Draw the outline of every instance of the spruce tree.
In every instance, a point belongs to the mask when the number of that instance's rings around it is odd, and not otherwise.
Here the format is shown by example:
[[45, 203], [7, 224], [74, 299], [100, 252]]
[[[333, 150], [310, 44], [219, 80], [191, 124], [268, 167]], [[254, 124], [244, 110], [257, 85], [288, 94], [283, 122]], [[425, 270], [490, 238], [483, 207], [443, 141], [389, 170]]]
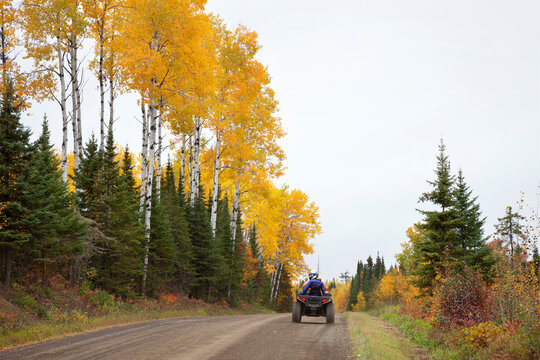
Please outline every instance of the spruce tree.
[[185, 205], [182, 198], [181, 192], [177, 192], [174, 180], [174, 174], [170, 160], [165, 169], [165, 173], [162, 181], [161, 196], [161, 200], [165, 208], [167, 218], [172, 231], [172, 235], [177, 248], [178, 258], [178, 268], [176, 273], [178, 289], [183, 291], [187, 290], [192, 277], [192, 268], [193, 254], [191, 242], [189, 235], [189, 229], [185, 211]]
[[162, 198], [157, 196], [156, 183], [154, 181], [152, 201], [151, 228], [151, 238], [149, 251], [148, 276], [146, 290], [148, 294], [154, 294], [159, 290], [170, 288], [176, 283], [179, 264], [179, 251], [173, 235], [173, 229], [170, 225]]
[[31, 213], [25, 200], [25, 194], [31, 191], [28, 181], [29, 162], [32, 155], [32, 149], [29, 142], [30, 131], [24, 128], [20, 121], [21, 101], [17, 96], [11, 80], [6, 81], [0, 104], [0, 260], [0, 274], [5, 290], [10, 286], [12, 258], [24, 255], [23, 249], [31, 239], [31, 229], [39, 225], [31, 221]]
[[363, 268], [363, 264], [361, 261], [357, 262], [357, 267], [355, 276], [352, 278], [350, 288], [349, 298], [347, 306], [347, 310], [351, 311], [352, 310], [352, 306], [356, 304], [357, 302], [357, 297], [360, 290]]
[[104, 191], [102, 174], [103, 162], [102, 154], [100, 153], [97, 138], [92, 134], [84, 149], [81, 157], [79, 170], [76, 171], [74, 176], [77, 192], [77, 205], [81, 214], [90, 219], [99, 223], [100, 218], [102, 217], [105, 210], [104, 205], [102, 200]]
[[219, 291], [223, 297], [230, 298], [230, 292], [232, 284], [232, 268], [234, 247], [230, 225], [231, 216], [229, 210], [227, 197], [223, 199], [218, 200], [218, 205], [216, 223], [215, 243], [219, 253], [221, 261], [220, 265], [221, 267], [219, 279]]
[[33, 146], [35, 151], [30, 168], [28, 181], [32, 190], [26, 194], [27, 201], [32, 211], [31, 219], [40, 225], [31, 229], [32, 240], [29, 244], [32, 254], [32, 261], [42, 265], [42, 275], [48, 275], [47, 267], [56, 272], [63, 270], [70, 261], [71, 257], [82, 252], [83, 241], [82, 236], [86, 232], [86, 227], [73, 205], [73, 199], [68, 190], [67, 184], [62, 181], [62, 174], [60, 170], [60, 161], [57, 157], [50, 141], [50, 135], [46, 118], [42, 125], [42, 133]]
[[486, 276], [490, 273], [490, 269], [494, 262], [489, 249], [486, 245], [486, 238], [484, 235], [483, 226], [486, 218], [482, 218], [479, 204], [477, 202], [477, 197], [472, 198], [472, 192], [465, 182], [463, 174], [461, 170], [459, 170], [456, 184], [454, 192], [455, 200], [455, 209], [458, 217], [455, 223], [458, 242], [458, 249], [456, 249], [456, 255], [461, 261], [466, 266], [480, 270]]
[[[107, 273], [103, 275], [102, 281], [105, 288], [109, 289], [123, 296], [131, 296], [138, 292], [138, 288], [142, 274], [142, 262], [144, 243], [144, 228], [139, 218], [139, 202], [138, 193], [133, 174], [132, 159], [128, 149], [125, 150], [121, 166], [121, 172], [117, 171], [119, 164], [113, 159], [107, 157], [116, 156], [116, 150], [109, 152], [112, 143], [112, 131], [108, 137], [104, 160], [104, 171], [116, 177], [111, 179], [114, 183], [109, 194], [104, 199], [110, 211], [105, 227], [108, 235], [115, 240], [110, 244], [108, 253], [110, 266]], [[112, 165], [115, 169], [107, 169], [107, 164]]]
[[441, 139], [437, 160], [436, 179], [428, 182], [433, 189], [429, 192], [424, 193], [420, 198], [419, 202], [429, 202], [439, 208], [435, 210], [418, 210], [425, 217], [419, 228], [426, 233], [419, 243], [415, 245], [415, 252], [419, 257], [418, 266], [415, 273], [417, 277], [415, 284], [425, 293], [431, 293], [437, 274], [441, 272], [445, 263], [453, 263], [459, 255], [456, 251], [458, 243], [458, 236], [455, 228], [458, 215], [455, 208], [454, 185], [455, 179], [450, 172], [450, 163], [445, 152], [445, 146]]
[[372, 285], [372, 280], [374, 276], [374, 269], [373, 260], [371, 256], [368, 256], [366, 263], [363, 267], [361, 284], [360, 288], [363, 292], [365, 297], [367, 298], [367, 295], [371, 293]]
[[217, 278], [220, 267], [220, 257], [214, 243], [209, 214], [205, 205], [204, 192], [200, 188], [199, 195], [189, 207], [189, 227], [190, 237], [193, 249], [193, 262], [194, 278], [191, 284], [191, 294], [199, 298], [205, 298], [210, 299], [213, 290], [217, 284]]

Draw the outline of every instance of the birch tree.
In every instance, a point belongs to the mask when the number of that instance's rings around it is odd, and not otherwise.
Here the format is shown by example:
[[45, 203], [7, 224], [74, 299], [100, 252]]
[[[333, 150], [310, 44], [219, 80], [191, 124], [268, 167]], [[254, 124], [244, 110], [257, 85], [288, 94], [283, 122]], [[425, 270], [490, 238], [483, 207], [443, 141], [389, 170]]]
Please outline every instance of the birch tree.
[[149, 149], [146, 179], [145, 214], [145, 254], [143, 262], [143, 274], [142, 293], [146, 291], [146, 283], [148, 256], [150, 245], [150, 224], [153, 182], [156, 154], [156, 133], [160, 99], [169, 96], [168, 92], [181, 97], [190, 87], [193, 72], [197, 72], [198, 66], [201, 62], [201, 40], [208, 28], [207, 17], [202, 13], [204, 2], [198, 1], [175, 1], [128, 0], [122, 10], [123, 21], [119, 24], [118, 33], [122, 35], [115, 37], [114, 48], [117, 54], [117, 63], [120, 74], [120, 81], [126, 88], [135, 90], [142, 94], [149, 115]]
[[[24, 0], [22, 4], [21, 21], [24, 32], [24, 44], [26, 52], [26, 58], [32, 59], [34, 68], [45, 76], [45, 84], [46, 97], [54, 99], [60, 106], [62, 121], [62, 155], [61, 165], [63, 182], [67, 182], [67, 163], [68, 123], [67, 88], [65, 74], [66, 55], [68, 51], [66, 44], [69, 25], [69, 12], [62, 2], [55, 0]], [[56, 75], [59, 89], [57, 89], [53, 79]]]
[[119, 6], [118, 0], [83, 0], [84, 11], [89, 20], [90, 25], [89, 28], [91, 37], [95, 40], [96, 44], [95, 49], [95, 57], [90, 65], [95, 70], [99, 83], [100, 105], [99, 111], [100, 125], [100, 149], [103, 149], [105, 142], [106, 125], [105, 124], [105, 107], [106, 83], [109, 82], [109, 111], [110, 115], [109, 122], [109, 127], [111, 127], [114, 120], [114, 78], [113, 73], [114, 53], [110, 45], [114, 37], [114, 27], [119, 20], [115, 17], [116, 10]]

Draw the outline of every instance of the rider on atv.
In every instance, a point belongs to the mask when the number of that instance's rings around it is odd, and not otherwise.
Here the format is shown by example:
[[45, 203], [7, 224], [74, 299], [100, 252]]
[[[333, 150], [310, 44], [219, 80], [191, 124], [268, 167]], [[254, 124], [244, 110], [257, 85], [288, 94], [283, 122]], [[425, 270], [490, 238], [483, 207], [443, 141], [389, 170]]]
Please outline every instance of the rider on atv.
[[302, 295], [321, 296], [326, 295], [326, 292], [324, 284], [319, 278], [318, 280], [318, 274], [316, 273], [310, 273], [309, 275], [309, 279], [310, 279], [303, 287], [302, 292], [299, 294]]

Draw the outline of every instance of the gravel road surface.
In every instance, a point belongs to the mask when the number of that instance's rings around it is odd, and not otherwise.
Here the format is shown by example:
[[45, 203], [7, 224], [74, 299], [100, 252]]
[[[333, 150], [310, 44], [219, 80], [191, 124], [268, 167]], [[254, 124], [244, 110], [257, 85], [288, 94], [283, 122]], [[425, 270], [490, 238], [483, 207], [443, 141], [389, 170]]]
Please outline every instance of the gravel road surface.
[[123, 359], [131, 360], [146, 359], [158, 360], [189, 359], [251, 360], [286, 359], [319, 359], [336, 360], [352, 358], [350, 343], [347, 333], [345, 318], [337, 314], [335, 324], [326, 324], [323, 317], [303, 318], [301, 324], [291, 323], [291, 314], [257, 315], [208, 317], [159, 320], [111, 328], [31, 345], [11, 350], [0, 352], [0, 360], [26, 359], [46, 360]]

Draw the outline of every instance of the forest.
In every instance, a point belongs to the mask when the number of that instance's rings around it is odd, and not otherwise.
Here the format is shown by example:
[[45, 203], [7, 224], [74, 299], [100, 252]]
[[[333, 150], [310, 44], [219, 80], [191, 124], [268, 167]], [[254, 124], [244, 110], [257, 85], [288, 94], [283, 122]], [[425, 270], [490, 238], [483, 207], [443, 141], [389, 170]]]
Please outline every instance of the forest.
[[445, 145], [441, 139], [436, 160], [435, 179], [428, 180], [429, 190], [419, 196], [419, 203], [428, 205], [430, 210], [417, 209], [422, 219], [406, 230], [407, 241], [401, 244], [402, 251], [395, 256], [396, 263], [385, 270], [384, 259], [377, 255], [375, 263], [370, 255], [365, 262], [359, 261], [354, 275], [350, 281], [345, 273], [341, 282], [331, 281], [337, 308], [342, 311], [368, 311], [383, 312], [383, 319], [395, 325], [417, 344], [429, 348], [431, 358], [439, 359], [534, 359], [539, 357], [540, 341], [540, 259], [537, 245], [540, 222], [534, 210], [530, 216], [524, 216], [528, 209], [522, 201], [503, 210], [492, 236], [487, 236], [484, 229], [485, 219], [482, 215], [478, 199], [467, 184], [463, 172], [452, 173]]
[[[231, 30], [218, 15], [205, 12], [205, 0], [170, 1], [126, 0], [44, 0], [0, 1], [1, 80], [0, 137], [0, 274], [3, 295], [45, 319], [56, 309], [38, 304], [35, 299], [50, 291], [50, 286], [73, 288], [102, 299], [176, 298], [180, 296], [233, 305], [243, 301], [274, 308], [288, 308], [292, 300], [291, 279], [307, 269], [302, 256], [313, 252], [312, 238], [322, 231], [317, 207], [301, 190], [273, 184], [284, 172], [284, 153], [278, 141], [285, 135], [267, 67], [256, 58], [261, 47], [255, 32], [241, 25]], [[125, 129], [115, 127], [118, 97], [135, 93], [139, 99], [131, 105], [141, 113], [133, 125], [140, 126], [141, 150], [116, 144], [115, 134]], [[56, 102], [61, 118], [45, 118], [37, 141], [33, 141], [24, 116], [43, 101]], [[84, 93], [95, 90], [83, 87], [88, 76], [97, 78], [100, 103], [94, 105], [95, 113], [81, 111]], [[58, 148], [51, 141], [50, 122], [62, 123], [62, 143]], [[99, 134], [82, 134], [82, 123], [99, 123]], [[2, 311], [2, 324], [10, 324], [10, 314]], [[174, 138], [169, 144], [164, 141], [165, 130]], [[82, 60], [91, 48], [91, 61]]]

